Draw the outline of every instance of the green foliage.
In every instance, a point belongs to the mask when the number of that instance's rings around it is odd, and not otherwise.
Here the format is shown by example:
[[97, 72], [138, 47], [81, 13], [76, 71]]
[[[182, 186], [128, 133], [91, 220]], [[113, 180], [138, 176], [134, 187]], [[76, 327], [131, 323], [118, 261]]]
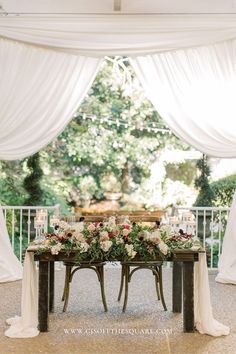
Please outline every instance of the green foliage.
[[[42, 152], [48, 167], [48, 178], [54, 179], [60, 176], [60, 180], [67, 184], [69, 191], [66, 199], [71, 203], [78, 203], [88, 197], [98, 200], [103, 199], [107, 188], [103, 183], [105, 175], [114, 176], [120, 183], [116, 184], [115, 191], [129, 194], [135, 191], [142, 182], [150, 176], [150, 167], [156, 159], [156, 153], [164, 147], [173, 146], [186, 146], [173, 135], [166, 132], [149, 130], [145, 128], [154, 122], [161, 128], [166, 128], [162, 120], [152, 105], [146, 98], [143, 90], [126, 58], [115, 57], [117, 58], [108, 58], [104, 62], [88, 95], [78, 110], [78, 118], [72, 120], [63, 133]], [[90, 187], [86, 190], [84, 181], [90, 179]], [[93, 118], [84, 120], [82, 112]], [[123, 124], [117, 124], [116, 119], [122, 120]]]
[[216, 206], [230, 206], [230, 205], [232, 201], [233, 195], [236, 189], [236, 175], [231, 175], [213, 182], [210, 185], [212, 191], [214, 196], [213, 200], [213, 204]]
[[195, 187], [199, 189], [199, 193], [196, 200], [194, 204], [194, 206], [212, 206], [212, 204], [214, 196], [213, 192], [209, 183], [210, 169], [209, 165], [208, 164], [208, 158], [204, 153], [202, 158], [198, 160], [196, 165], [199, 170], [200, 174], [195, 180]]
[[[102, 200], [106, 191], [123, 193], [124, 197], [121, 202], [124, 206], [128, 197], [132, 198], [133, 193], [141, 193], [141, 185], [146, 185], [150, 174], [150, 167], [156, 160], [159, 151], [164, 148], [173, 147], [187, 149], [189, 147], [167, 131], [166, 132], [150, 129], [155, 123], [160, 128], [166, 128], [161, 118], [147, 98], [129, 63], [127, 58], [116, 57], [114, 58], [106, 58], [87, 96], [78, 109], [78, 118], [74, 118], [59, 137], [55, 139], [52, 143], [40, 151], [40, 164], [37, 155], [23, 161], [9, 162], [0, 162], [0, 203], [11, 205], [20, 205], [24, 204], [33, 205], [39, 204], [50, 205], [60, 203], [64, 213], [70, 206], [82, 203], [88, 199]], [[186, 165], [182, 165], [182, 175], [191, 168]], [[84, 113], [94, 119], [82, 119]], [[186, 181], [191, 179], [190, 172], [186, 173]], [[110, 176], [108, 183], [104, 183], [105, 176]], [[123, 123], [118, 124], [117, 119]], [[30, 172], [29, 176], [25, 177]]]
[[0, 204], [5, 205], [22, 205], [25, 197], [25, 191], [22, 185], [22, 178], [24, 175], [23, 166], [22, 162], [18, 161], [0, 161]]
[[29, 157], [27, 161], [27, 166], [30, 172], [31, 173], [27, 176], [26, 176], [24, 180], [23, 185], [28, 194], [28, 196], [24, 203], [24, 205], [41, 205], [42, 203], [43, 190], [42, 189], [40, 183], [43, 175], [43, 171], [40, 166], [40, 157], [39, 153], [34, 154], [34, 155]]
[[166, 176], [172, 180], [175, 181], [180, 181], [189, 186], [192, 185], [193, 180], [196, 176], [197, 171], [196, 170], [196, 164], [194, 161], [188, 160], [187, 161], [180, 163], [169, 163], [165, 165], [166, 171]]

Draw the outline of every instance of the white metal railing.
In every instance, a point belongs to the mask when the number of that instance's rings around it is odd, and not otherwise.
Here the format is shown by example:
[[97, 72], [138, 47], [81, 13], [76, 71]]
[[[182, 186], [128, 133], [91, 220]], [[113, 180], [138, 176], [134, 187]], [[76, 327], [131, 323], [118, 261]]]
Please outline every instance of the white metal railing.
[[174, 229], [178, 229], [182, 228], [186, 232], [190, 232], [199, 237], [203, 245], [208, 252], [207, 258], [208, 260], [208, 267], [213, 268], [217, 268], [218, 264], [219, 257], [222, 251], [223, 238], [229, 214], [230, 208], [226, 207], [185, 207], [175, 206], [173, 210], [173, 215], [169, 217], [169, 221]]
[[0, 206], [3, 212], [5, 218], [8, 231], [13, 251], [22, 263], [24, 256], [25, 250], [28, 243], [34, 239], [36, 235], [36, 230], [34, 226], [34, 220], [37, 211], [43, 210], [47, 210], [47, 216], [44, 229], [47, 233], [50, 217], [54, 214], [59, 214], [60, 208], [59, 204], [52, 206]]

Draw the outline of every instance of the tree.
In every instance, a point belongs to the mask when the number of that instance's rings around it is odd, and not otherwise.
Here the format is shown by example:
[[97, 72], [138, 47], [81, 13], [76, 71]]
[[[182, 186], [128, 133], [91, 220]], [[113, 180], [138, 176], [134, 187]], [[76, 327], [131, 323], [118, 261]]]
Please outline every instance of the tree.
[[43, 175], [43, 171], [40, 166], [40, 155], [41, 154], [37, 153], [32, 156], [29, 157], [27, 161], [27, 166], [30, 172], [31, 173], [27, 176], [26, 176], [24, 180], [23, 185], [28, 194], [28, 196], [24, 203], [26, 205], [32, 206], [37, 205], [41, 205], [43, 200], [43, 191], [40, 184]]
[[204, 154], [203, 154], [202, 158], [198, 160], [196, 165], [200, 172], [200, 176], [195, 179], [195, 187], [199, 189], [199, 193], [196, 200], [194, 204], [194, 206], [211, 206], [214, 196], [214, 194], [211, 187], [209, 183], [210, 169], [209, 165], [208, 164], [208, 157]]
[[164, 147], [171, 145], [188, 147], [168, 131], [161, 118], [152, 105], [146, 98], [142, 88], [126, 58], [118, 57], [114, 58], [107, 58], [96, 78], [93, 85], [84, 101], [78, 109], [76, 118], [72, 120], [60, 137], [47, 147], [42, 154], [45, 162], [49, 161], [51, 179], [59, 181], [66, 181], [67, 188], [67, 198], [73, 200], [77, 194], [83, 199], [84, 187], [83, 179], [87, 176], [92, 177], [95, 184], [90, 181], [93, 191], [90, 187], [91, 197], [98, 199], [103, 198], [104, 189], [101, 182], [105, 176], [115, 177], [120, 183], [122, 193], [132, 193], [150, 173], [150, 166], [155, 161], [157, 152]]
[[[77, 111], [76, 116], [71, 121], [61, 135], [45, 148], [40, 151], [40, 164], [43, 170], [43, 177], [40, 172], [38, 182], [34, 186], [34, 173], [23, 182], [24, 177], [29, 171], [33, 172], [34, 167], [29, 164], [39, 164], [39, 156], [12, 163], [6, 162], [0, 162], [0, 179], [1, 201], [6, 204], [12, 204], [21, 205], [26, 198], [23, 184], [30, 195], [25, 202], [30, 205], [41, 202], [45, 205], [60, 203], [63, 207], [63, 213], [68, 205], [74, 205], [82, 200], [94, 199], [99, 200], [103, 199], [106, 192], [122, 192], [124, 196], [133, 200], [134, 194], [148, 197], [147, 188], [149, 184], [150, 168], [156, 160], [161, 149], [171, 147], [181, 148], [185, 150], [190, 148], [168, 130], [161, 118], [147, 98], [127, 58], [117, 57], [113, 58], [106, 58], [88, 94]], [[127, 198], [121, 202], [126, 203]], [[29, 168], [26, 164], [28, 160]], [[39, 191], [34, 193], [35, 189]]]

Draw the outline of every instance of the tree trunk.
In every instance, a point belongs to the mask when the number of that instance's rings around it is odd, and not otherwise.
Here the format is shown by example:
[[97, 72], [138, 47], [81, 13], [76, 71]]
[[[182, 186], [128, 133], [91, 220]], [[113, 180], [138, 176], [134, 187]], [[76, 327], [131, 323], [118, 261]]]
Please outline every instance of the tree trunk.
[[128, 162], [126, 162], [123, 169], [122, 170], [121, 181], [121, 185], [122, 193], [126, 193], [126, 194], [130, 193], [129, 184], [129, 178], [130, 180], [129, 171], [129, 167]]

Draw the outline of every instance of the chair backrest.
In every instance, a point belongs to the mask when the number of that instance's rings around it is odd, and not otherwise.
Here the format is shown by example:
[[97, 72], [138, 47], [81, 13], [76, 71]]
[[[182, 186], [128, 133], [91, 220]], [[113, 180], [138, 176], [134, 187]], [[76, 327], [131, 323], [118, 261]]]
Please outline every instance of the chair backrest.
[[60, 219], [67, 222], [78, 222], [82, 221], [91, 222], [100, 222], [104, 220], [105, 218], [109, 218], [111, 216], [115, 216], [118, 220], [123, 218], [121, 217], [128, 217], [130, 221], [135, 222], [159, 222], [161, 218], [165, 213], [165, 212], [161, 210], [151, 211], [130, 211], [132, 212], [126, 211], [113, 211], [109, 210], [109, 211], [100, 212], [95, 214], [89, 213], [82, 213], [71, 215], [65, 216], [61, 216]]

